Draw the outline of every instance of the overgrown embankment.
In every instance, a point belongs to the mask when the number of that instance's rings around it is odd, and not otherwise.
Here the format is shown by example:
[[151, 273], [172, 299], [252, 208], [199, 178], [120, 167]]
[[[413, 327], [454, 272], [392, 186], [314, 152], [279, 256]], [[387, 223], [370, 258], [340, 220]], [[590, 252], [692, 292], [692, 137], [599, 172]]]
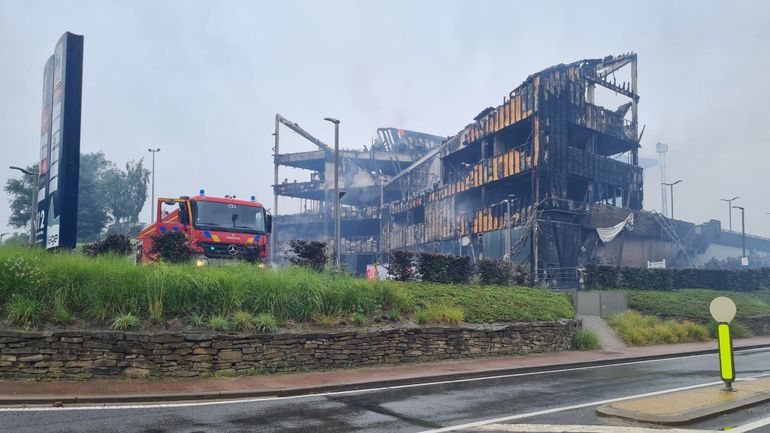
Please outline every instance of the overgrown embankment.
[[[383, 281], [372, 282], [347, 276], [323, 274], [296, 267], [277, 270], [263, 269], [247, 264], [198, 268], [192, 265], [158, 264], [139, 266], [122, 257], [86, 257], [67, 253], [53, 254], [34, 249], [2, 247], [0, 251], [0, 305], [5, 326], [112, 327], [121, 329], [154, 326], [178, 328], [195, 327], [248, 331], [257, 328], [269, 331], [277, 325], [292, 326], [298, 323], [365, 325], [377, 320], [398, 321], [426, 318], [457, 317], [456, 311], [461, 310], [460, 320], [471, 323], [544, 321], [574, 317], [574, 310], [566, 294], [528, 288]], [[274, 325], [262, 327], [259, 317], [266, 315], [274, 317]]]

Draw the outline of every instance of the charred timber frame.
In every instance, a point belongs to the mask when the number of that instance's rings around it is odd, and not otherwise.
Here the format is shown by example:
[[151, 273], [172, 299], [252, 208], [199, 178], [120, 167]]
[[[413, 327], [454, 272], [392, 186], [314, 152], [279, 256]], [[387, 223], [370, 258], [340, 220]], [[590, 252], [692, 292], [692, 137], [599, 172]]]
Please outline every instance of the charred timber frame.
[[[485, 109], [467, 126], [432, 155], [428, 155], [394, 177], [385, 187], [405, 182], [410, 193], [401, 200], [387, 204], [383, 210], [382, 248], [432, 249], [433, 243], [465, 236], [476, 237], [477, 249], [482, 250], [481, 236], [506, 226], [506, 218], [517, 226], [527, 226], [530, 238], [529, 264], [533, 273], [544, 267], [576, 267], [582, 237], [581, 214], [594, 203], [604, 203], [634, 210], [642, 209], [642, 171], [638, 164], [639, 135], [638, 127], [637, 58], [634, 52], [618, 56], [587, 60], [552, 67], [532, 75], [504, 99], [501, 105]], [[595, 94], [597, 85], [631, 100], [613, 111], [595, 104]], [[441, 163], [437, 183], [431, 184], [413, 179], [414, 174], [435, 170], [433, 162], [438, 159]], [[615, 71], [630, 67], [630, 83], [617, 83], [614, 79]], [[501, 202], [515, 203], [511, 212], [502, 212]], [[629, 154], [627, 163], [617, 160], [624, 153]]]

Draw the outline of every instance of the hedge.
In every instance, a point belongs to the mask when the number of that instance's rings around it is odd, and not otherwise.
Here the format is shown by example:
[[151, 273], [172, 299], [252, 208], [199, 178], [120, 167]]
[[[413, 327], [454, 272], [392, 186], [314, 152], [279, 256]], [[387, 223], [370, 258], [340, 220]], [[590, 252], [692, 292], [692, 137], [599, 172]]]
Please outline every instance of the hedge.
[[770, 268], [738, 270], [690, 269], [655, 269], [633, 268], [619, 268], [611, 266], [587, 266], [584, 272], [585, 284], [586, 288], [624, 288], [642, 290], [668, 291], [677, 289], [696, 288], [738, 292], [755, 291], [765, 287], [770, 287]]
[[418, 270], [423, 281], [428, 281], [448, 284], [453, 283], [457, 284], [466, 283], [470, 280], [472, 273], [470, 258], [466, 256], [458, 256], [421, 252], [419, 255], [419, 261]]

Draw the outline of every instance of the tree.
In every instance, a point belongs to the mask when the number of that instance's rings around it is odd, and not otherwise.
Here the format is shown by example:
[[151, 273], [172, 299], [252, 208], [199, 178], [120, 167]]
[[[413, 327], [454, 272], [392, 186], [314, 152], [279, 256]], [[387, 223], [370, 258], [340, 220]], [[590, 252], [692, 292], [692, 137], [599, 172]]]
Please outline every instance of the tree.
[[[11, 197], [11, 201], [10, 205], [11, 213], [8, 223], [11, 227], [28, 229], [29, 222], [31, 215], [31, 204], [34, 187], [35, 176], [32, 176], [20, 173], [18, 177], [8, 179], [4, 189]], [[26, 167], [26, 171], [34, 172], [38, 172], [38, 163], [31, 166]]]
[[[139, 225], [139, 214], [146, 199], [150, 171], [143, 167], [143, 160], [128, 162], [125, 171], [120, 169], [101, 152], [81, 154], [80, 165], [78, 207], [78, 222], [77, 226], [79, 242], [93, 242], [103, 233], [106, 226], [112, 222], [116, 223], [111, 232], [119, 234], [132, 235], [136, 233]], [[29, 224], [33, 177], [26, 174], [7, 180], [4, 190], [11, 196], [11, 215], [8, 223], [15, 228], [25, 228]], [[37, 164], [26, 169], [37, 172]]]
[[150, 171], [143, 166], [143, 158], [138, 161], [132, 161], [126, 164], [125, 171], [113, 167], [106, 175], [105, 182], [107, 204], [116, 223], [124, 224], [128, 223], [135, 224], [139, 222], [139, 215], [146, 200]]
[[111, 220], [105, 196], [105, 177], [110, 170], [114, 168], [114, 163], [106, 159], [103, 152], [81, 154], [80, 164], [78, 210], [78, 242], [92, 242], [96, 240]]

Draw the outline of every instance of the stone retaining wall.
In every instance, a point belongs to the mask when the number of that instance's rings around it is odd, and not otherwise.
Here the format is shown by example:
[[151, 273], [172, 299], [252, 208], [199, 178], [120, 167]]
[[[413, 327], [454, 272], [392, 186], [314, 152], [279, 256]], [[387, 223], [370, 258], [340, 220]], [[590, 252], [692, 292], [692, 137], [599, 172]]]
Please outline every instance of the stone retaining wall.
[[568, 350], [580, 322], [575, 320], [557, 321], [499, 325], [466, 325], [454, 327], [419, 327], [404, 329], [372, 329], [359, 331], [276, 334], [214, 334], [161, 332], [67, 331], [20, 332], [0, 330], [0, 378], [41, 378], [174, 377], [205, 376], [215, 374], [243, 374], [280, 371], [311, 370], [399, 363]]

